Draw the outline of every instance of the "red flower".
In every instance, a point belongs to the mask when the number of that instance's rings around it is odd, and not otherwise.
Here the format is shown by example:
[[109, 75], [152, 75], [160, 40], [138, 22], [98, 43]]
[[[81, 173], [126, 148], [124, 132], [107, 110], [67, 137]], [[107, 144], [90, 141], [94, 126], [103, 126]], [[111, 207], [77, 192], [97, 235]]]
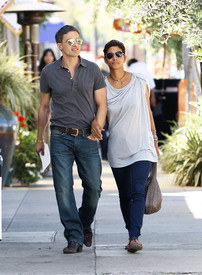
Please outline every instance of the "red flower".
[[21, 123], [21, 126], [24, 127], [26, 126], [25, 123]]
[[19, 113], [20, 112], [16, 111], [13, 113], [17, 116], [19, 116]]
[[18, 117], [18, 120], [22, 122], [25, 120], [25, 117], [21, 115], [21, 116]]

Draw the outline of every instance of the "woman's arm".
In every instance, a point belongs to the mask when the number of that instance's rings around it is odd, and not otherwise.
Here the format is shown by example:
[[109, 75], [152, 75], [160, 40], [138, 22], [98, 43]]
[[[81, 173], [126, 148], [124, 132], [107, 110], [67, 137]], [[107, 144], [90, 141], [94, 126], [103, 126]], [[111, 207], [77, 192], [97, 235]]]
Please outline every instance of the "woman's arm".
[[158, 138], [156, 134], [156, 130], [154, 121], [152, 112], [150, 107], [149, 92], [148, 86], [146, 84], [146, 91], [145, 95], [146, 99], [149, 112], [150, 119], [151, 129], [154, 139], [154, 143], [157, 154], [158, 158], [160, 154], [159, 152], [158, 143]]

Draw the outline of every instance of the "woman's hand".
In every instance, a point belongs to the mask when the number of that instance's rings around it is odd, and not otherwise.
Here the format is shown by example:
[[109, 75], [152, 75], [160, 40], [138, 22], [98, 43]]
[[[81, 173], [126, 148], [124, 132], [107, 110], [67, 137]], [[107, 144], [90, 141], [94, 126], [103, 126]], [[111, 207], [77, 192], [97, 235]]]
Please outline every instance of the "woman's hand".
[[158, 158], [160, 155], [160, 154], [158, 146], [158, 141], [154, 141], [154, 145], [157, 153]]
[[96, 138], [91, 134], [92, 135], [88, 136], [88, 139], [95, 141], [99, 140]]

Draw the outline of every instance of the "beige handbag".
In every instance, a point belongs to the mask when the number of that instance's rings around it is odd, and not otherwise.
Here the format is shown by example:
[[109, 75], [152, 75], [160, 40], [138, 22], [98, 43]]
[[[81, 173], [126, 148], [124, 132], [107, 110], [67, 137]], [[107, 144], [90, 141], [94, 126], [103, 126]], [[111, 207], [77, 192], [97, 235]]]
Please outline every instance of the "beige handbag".
[[158, 212], [161, 208], [162, 199], [162, 195], [157, 179], [157, 163], [152, 163], [152, 165], [150, 173], [146, 183], [145, 190], [145, 214], [150, 214]]

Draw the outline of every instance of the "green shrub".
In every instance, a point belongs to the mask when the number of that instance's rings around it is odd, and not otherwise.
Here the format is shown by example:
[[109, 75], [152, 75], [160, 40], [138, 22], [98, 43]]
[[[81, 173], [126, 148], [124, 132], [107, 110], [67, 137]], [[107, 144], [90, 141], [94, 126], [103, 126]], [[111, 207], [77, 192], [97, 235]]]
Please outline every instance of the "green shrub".
[[196, 114], [187, 114], [187, 118], [183, 127], [179, 127], [177, 123], [174, 124], [171, 135], [165, 134], [166, 140], [162, 142], [164, 144], [161, 146], [162, 154], [160, 161], [163, 170], [168, 173], [175, 173], [175, 180], [176, 184], [180, 185], [189, 186], [202, 186], [202, 109], [201, 99], [198, 103], [192, 103], [197, 109]]
[[33, 183], [37, 181], [40, 177], [40, 172], [41, 168], [42, 168], [40, 159], [37, 154], [35, 150], [35, 144], [37, 136], [37, 132], [35, 131], [30, 131], [25, 132], [20, 129], [18, 133], [18, 143], [15, 150], [13, 161], [13, 165], [14, 169], [13, 178], [14, 178], [18, 179], [21, 183], [29, 185], [31, 183]]
[[32, 72], [28, 68], [27, 64], [23, 60], [18, 54], [13, 53], [9, 55], [7, 53], [7, 45], [5, 41], [0, 44], [0, 100], [13, 111], [19, 111], [22, 115], [26, 116], [27, 120], [31, 124], [32, 128], [36, 127], [35, 123], [37, 114], [36, 109], [38, 109], [39, 101], [39, 83], [33, 81]]

